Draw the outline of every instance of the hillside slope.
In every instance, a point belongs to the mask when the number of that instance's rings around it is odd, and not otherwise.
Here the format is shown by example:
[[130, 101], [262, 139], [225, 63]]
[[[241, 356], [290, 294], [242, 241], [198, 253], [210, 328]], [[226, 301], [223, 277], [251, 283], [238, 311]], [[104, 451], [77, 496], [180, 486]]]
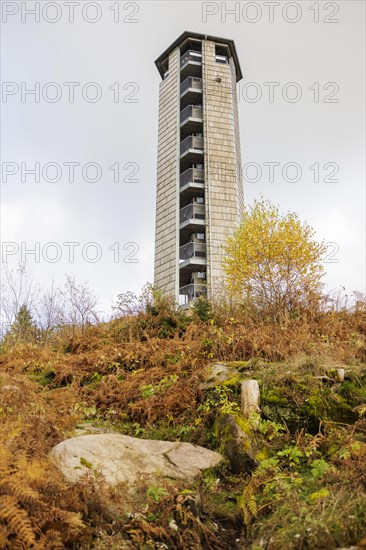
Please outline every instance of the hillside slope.
[[[14, 343], [1, 346], [0, 362], [1, 464], [0, 548], [179, 548], [326, 549], [355, 545], [366, 548], [366, 317], [365, 312], [336, 312], [287, 320], [279, 325], [238, 313], [219, 311], [207, 315], [199, 311], [190, 316], [165, 306], [89, 328], [71, 339], [58, 332], [48, 345]], [[70, 485], [46, 458], [53, 446], [82, 429], [105, 429], [140, 438], [192, 442], [223, 453], [227, 461], [184, 489], [173, 485], [141, 487], [145, 500], [132, 516], [123, 513], [124, 487], [110, 488], [92, 471], [79, 483]], [[240, 383], [250, 378], [258, 381], [261, 395], [260, 415], [244, 419], [240, 411]], [[210, 364], [220, 362], [232, 373], [208, 386], [204, 384]], [[243, 438], [237, 442], [228, 426], [235, 422]], [[232, 455], [243, 454], [243, 462], [233, 463]], [[340, 379], [337, 370], [344, 369], [344, 380]]]

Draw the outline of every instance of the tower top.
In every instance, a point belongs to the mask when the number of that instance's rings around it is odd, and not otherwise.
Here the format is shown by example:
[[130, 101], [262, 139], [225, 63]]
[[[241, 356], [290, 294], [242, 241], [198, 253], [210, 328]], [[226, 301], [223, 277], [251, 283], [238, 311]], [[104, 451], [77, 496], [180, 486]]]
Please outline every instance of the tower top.
[[213, 41], [219, 44], [226, 45], [229, 49], [234, 62], [235, 67], [236, 71], [236, 80], [237, 82], [242, 79], [242, 74], [240, 65], [234, 42], [232, 39], [228, 39], [209, 35], [200, 33], [185, 31], [156, 59], [155, 63], [162, 78], [164, 77], [164, 69], [163, 64], [166, 60], [171, 52], [177, 47], [182, 45], [185, 42], [190, 39], [195, 40], [208, 40]]

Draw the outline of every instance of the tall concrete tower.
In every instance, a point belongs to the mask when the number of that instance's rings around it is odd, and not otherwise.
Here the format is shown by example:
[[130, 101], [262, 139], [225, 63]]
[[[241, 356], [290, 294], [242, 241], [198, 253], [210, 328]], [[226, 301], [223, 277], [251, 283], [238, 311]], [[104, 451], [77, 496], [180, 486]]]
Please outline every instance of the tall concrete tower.
[[244, 208], [236, 86], [242, 75], [234, 43], [230, 40], [191, 32], [183, 32], [159, 57], [155, 62], [162, 79], [159, 92], [159, 111], [157, 185], [154, 282], [164, 293], [174, 296], [180, 304], [188, 304], [198, 296], [206, 294], [209, 299], [213, 298], [223, 282], [222, 257], [222, 248], [228, 236], [232, 235], [241, 217]]

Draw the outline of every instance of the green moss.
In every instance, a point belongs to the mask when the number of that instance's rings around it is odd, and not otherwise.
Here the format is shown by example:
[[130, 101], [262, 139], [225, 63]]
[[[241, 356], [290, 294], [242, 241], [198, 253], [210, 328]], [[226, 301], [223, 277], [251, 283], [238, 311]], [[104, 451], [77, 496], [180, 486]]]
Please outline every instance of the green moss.
[[[277, 374], [271, 371], [270, 375], [260, 371], [259, 381], [261, 386], [261, 408], [263, 418], [287, 425], [291, 433], [295, 433], [299, 429], [303, 428], [312, 434], [318, 432], [321, 421], [352, 424], [357, 420], [358, 416], [354, 409], [361, 404], [366, 402], [366, 386], [363, 382], [364, 371], [349, 368], [347, 380], [340, 384], [335, 381], [323, 380], [308, 372], [310, 363], [304, 371], [303, 363], [300, 370], [288, 373], [278, 370]], [[275, 384], [270, 385], [271, 379]]]
[[236, 373], [231, 377], [222, 382], [220, 382], [216, 385], [220, 386], [229, 387], [233, 387], [237, 386], [241, 383], [242, 379], [240, 374], [238, 373]]
[[325, 413], [325, 405], [323, 400], [319, 393], [320, 392], [315, 392], [307, 398], [302, 408], [306, 415], [313, 416], [319, 418], [319, 419], [323, 417]]
[[261, 397], [262, 401], [267, 404], [272, 405], [281, 405], [281, 406], [289, 404], [289, 400], [281, 394], [281, 390], [278, 388], [273, 388], [270, 390], [265, 391]]
[[250, 434], [252, 430], [252, 426], [249, 421], [249, 420], [245, 418], [241, 415], [237, 414], [236, 416], [235, 414], [235, 421], [237, 424], [242, 430], [244, 434]]
[[352, 404], [349, 402], [338, 393], [330, 391], [329, 388], [313, 390], [304, 403], [301, 410], [309, 426], [319, 425], [320, 420], [326, 421], [330, 421], [349, 424], [354, 423], [357, 419], [357, 413], [354, 412]]
[[83, 457], [80, 457], [80, 464], [85, 467], [89, 469], [91, 469], [93, 468], [93, 464]]
[[[252, 440], [247, 433], [250, 428], [244, 419], [237, 415], [227, 414], [221, 414], [217, 419], [215, 423], [214, 431], [216, 435], [216, 441], [218, 445], [218, 451], [227, 458], [230, 465], [231, 471], [235, 473], [252, 471], [256, 464], [254, 458], [251, 444]], [[245, 437], [242, 437], [236, 427], [244, 428]]]

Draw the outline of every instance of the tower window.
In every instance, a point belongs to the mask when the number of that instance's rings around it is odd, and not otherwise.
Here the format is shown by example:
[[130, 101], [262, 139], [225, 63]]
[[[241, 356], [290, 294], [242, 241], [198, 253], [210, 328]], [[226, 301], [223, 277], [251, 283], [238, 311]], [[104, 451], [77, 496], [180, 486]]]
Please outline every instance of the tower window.
[[215, 60], [217, 63], [228, 64], [229, 56], [229, 50], [227, 46], [216, 44], [215, 47]]
[[201, 40], [189, 39], [182, 44], [181, 49], [181, 56], [182, 56], [189, 51], [193, 52], [197, 52], [201, 53], [202, 51], [202, 44]]

